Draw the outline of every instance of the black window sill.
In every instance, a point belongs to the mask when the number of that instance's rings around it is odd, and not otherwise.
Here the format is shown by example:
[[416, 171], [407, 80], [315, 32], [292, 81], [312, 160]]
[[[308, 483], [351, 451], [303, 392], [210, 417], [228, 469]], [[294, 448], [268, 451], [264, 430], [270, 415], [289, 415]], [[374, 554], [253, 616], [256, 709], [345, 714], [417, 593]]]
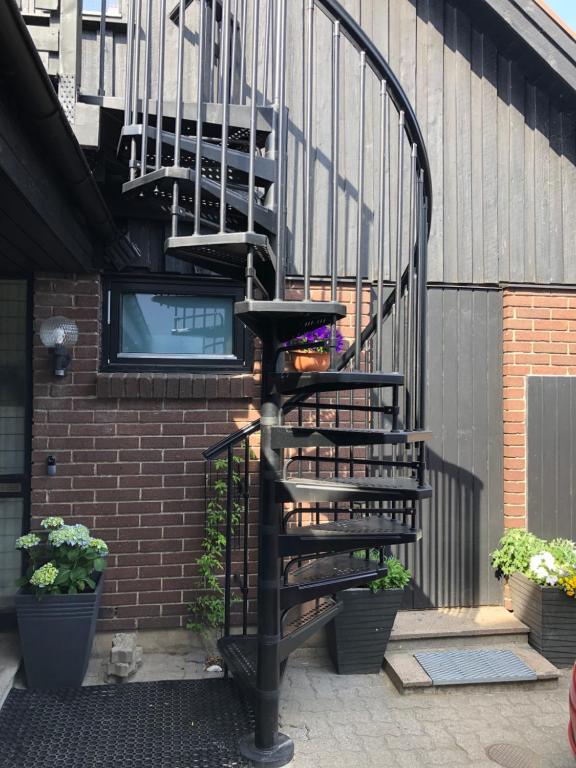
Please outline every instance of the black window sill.
[[176, 374], [154, 373], [98, 373], [97, 378], [97, 397], [101, 399], [147, 399], [162, 400], [166, 399], [179, 400], [204, 399], [254, 399], [258, 394], [258, 383], [252, 374]]

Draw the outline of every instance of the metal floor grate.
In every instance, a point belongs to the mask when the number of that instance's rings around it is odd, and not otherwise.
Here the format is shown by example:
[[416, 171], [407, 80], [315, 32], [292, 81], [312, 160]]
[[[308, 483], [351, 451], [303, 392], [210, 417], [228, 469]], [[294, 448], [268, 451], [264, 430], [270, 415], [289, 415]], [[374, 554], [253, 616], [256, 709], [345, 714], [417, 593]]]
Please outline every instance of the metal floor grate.
[[456, 650], [452, 651], [444, 651], [415, 653], [414, 656], [431, 679], [434, 685], [480, 684], [531, 681], [537, 681], [536, 673], [511, 651], [505, 650]]
[[46, 691], [12, 690], [0, 713], [0, 768], [143, 768], [248, 768], [249, 763], [240, 757], [237, 747], [239, 738], [254, 729], [252, 711], [230, 680], [177, 681], [89, 687], [78, 689]]

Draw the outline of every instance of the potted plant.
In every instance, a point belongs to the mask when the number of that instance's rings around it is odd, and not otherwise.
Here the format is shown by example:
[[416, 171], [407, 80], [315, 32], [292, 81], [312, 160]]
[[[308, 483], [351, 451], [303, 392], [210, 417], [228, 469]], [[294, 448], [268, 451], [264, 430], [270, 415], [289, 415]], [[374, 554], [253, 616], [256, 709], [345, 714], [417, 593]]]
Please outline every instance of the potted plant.
[[[330, 354], [331, 326], [324, 325], [292, 340], [286, 344], [286, 348], [291, 352], [291, 360], [294, 370], [301, 373], [317, 371], [326, 371], [330, 365]], [[344, 340], [341, 332], [336, 328], [336, 351], [339, 355], [344, 349]]]
[[498, 576], [507, 579], [510, 586], [512, 605], [515, 615], [530, 628], [529, 643], [552, 663], [561, 666], [571, 666], [576, 658], [576, 545], [570, 540], [557, 538], [548, 542], [520, 529], [512, 529], [506, 533], [500, 542], [499, 548], [492, 553], [492, 564]]
[[17, 581], [20, 589], [16, 597], [16, 611], [26, 679], [29, 688], [77, 687], [81, 685], [87, 668], [94, 637], [103, 584], [103, 577], [108, 549], [104, 541], [92, 537], [86, 526], [66, 524], [61, 517], [48, 517], [41, 521], [41, 531], [29, 533], [16, 540], [16, 547], [27, 556], [28, 562], [24, 576]]
[[405, 586], [410, 582], [411, 574], [396, 557], [386, 558], [387, 574], [364, 587], [347, 589], [337, 594], [337, 600], [343, 604], [343, 609], [327, 627], [329, 652], [338, 674], [377, 674], [381, 669], [386, 649], [398, 610], [401, 604]]

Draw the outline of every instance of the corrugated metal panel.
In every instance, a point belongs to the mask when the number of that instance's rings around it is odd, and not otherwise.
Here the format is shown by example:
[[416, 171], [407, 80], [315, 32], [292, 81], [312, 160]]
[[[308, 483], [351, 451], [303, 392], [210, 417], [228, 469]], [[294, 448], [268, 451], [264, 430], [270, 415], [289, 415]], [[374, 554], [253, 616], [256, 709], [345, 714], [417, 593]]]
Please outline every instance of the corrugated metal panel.
[[530, 376], [527, 381], [527, 450], [528, 454], [527, 485], [528, 526], [531, 531], [544, 538], [564, 537], [576, 539], [576, 510], [574, 503], [576, 488], [576, 474], [574, 468], [576, 461], [576, 377], [540, 377]]
[[434, 498], [423, 507], [423, 541], [406, 549], [405, 556], [414, 573], [415, 587], [410, 606], [421, 608], [440, 606], [468, 606], [499, 603], [501, 599], [501, 591], [490, 567], [489, 554], [496, 546], [503, 529], [502, 451], [502, 300], [500, 291], [444, 288], [429, 290], [429, 427], [434, 433], [429, 452], [430, 480], [434, 488]]

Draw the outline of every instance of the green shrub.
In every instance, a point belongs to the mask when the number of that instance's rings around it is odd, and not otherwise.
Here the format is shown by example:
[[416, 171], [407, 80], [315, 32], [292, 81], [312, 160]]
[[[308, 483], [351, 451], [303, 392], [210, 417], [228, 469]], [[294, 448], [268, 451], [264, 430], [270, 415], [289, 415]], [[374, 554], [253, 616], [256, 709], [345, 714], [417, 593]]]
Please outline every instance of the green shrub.
[[516, 572], [527, 573], [531, 558], [546, 548], [546, 542], [528, 531], [521, 529], [509, 529], [501, 539], [498, 548], [491, 555], [492, 566], [498, 577], [507, 577]]

